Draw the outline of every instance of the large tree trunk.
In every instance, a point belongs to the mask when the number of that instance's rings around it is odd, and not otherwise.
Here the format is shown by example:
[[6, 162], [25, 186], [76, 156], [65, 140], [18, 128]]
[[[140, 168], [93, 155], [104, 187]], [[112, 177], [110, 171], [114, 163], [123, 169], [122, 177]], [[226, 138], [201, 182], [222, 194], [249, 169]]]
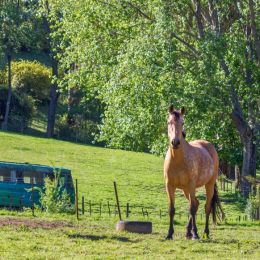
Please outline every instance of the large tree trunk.
[[243, 118], [242, 114], [239, 114], [238, 110], [234, 111], [233, 110], [232, 117], [233, 121], [239, 133], [240, 139], [243, 146], [243, 160], [241, 176], [241, 181], [240, 185], [241, 191], [245, 196], [249, 195], [251, 189], [251, 185], [247, 178], [248, 176], [252, 177], [256, 177], [256, 168], [257, 146], [256, 137], [254, 134], [254, 130], [250, 128], [246, 121]]
[[243, 161], [242, 170], [241, 187], [241, 191], [243, 195], [248, 196], [251, 190], [251, 183], [246, 178], [247, 176], [256, 177], [256, 162], [257, 150], [257, 146], [254, 140], [254, 138], [247, 138], [247, 139], [243, 141]]
[[7, 130], [8, 126], [8, 122], [10, 109], [11, 102], [12, 90], [11, 73], [11, 54], [7, 54], [8, 70], [8, 93], [6, 106], [4, 120], [2, 124], [2, 130]]
[[[47, 131], [47, 136], [48, 138], [52, 138], [54, 135], [55, 123], [56, 111], [58, 100], [59, 94], [58, 90], [58, 86], [56, 80], [55, 81], [52, 85], [50, 92], [50, 101], [48, 114]], [[56, 77], [57, 79], [58, 75], [58, 62], [53, 57], [52, 60], [52, 75]]]

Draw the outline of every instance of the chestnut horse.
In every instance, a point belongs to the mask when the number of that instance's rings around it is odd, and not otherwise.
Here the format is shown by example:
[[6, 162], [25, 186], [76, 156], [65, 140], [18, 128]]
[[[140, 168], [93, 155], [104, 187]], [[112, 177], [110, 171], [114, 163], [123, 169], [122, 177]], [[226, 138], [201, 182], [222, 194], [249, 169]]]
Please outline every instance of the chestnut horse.
[[207, 238], [209, 237], [209, 216], [211, 212], [213, 216], [213, 222], [216, 223], [216, 217], [220, 215], [220, 212], [224, 218], [224, 213], [221, 207], [217, 190], [216, 182], [218, 175], [218, 168], [219, 166], [218, 155], [213, 145], [205, 140], [196, 140], [189, 143], [185, 140], [183, 132], [183, 116], [185, 112], [185, 108], [176, 111], [172, 105], [169, 109], [168, 126], [168, 135], [170, 144], [166, 156], [164, 164], [164, 174], [167, 194], [169, 202], [169, 212], [170, 222], [168, 234], [166, 239], [172, 239], [174, 232], [173, 222], [175, 210], [174, 205], [175, 189], [182, 189], [185, 196], [189, 201], [189, 207], [190, 215], [187, 227], [186, 238], [199, 239], [195, 218], [199, 203], [195, 195], [197, 187], [205, 186], [206, 192], [206, 202], [205, 206], [206, 220], [204, 233]]

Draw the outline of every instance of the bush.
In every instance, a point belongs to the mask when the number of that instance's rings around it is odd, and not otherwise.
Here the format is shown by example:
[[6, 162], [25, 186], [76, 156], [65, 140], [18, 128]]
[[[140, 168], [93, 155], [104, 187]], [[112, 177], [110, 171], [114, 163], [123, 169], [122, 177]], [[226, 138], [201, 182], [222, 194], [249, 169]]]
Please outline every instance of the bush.
[[41, 205], [44, 210], [49, 213], [74, 213], [74, 208], [72, 204], [71, 203], [70, 198], [68, 194], [65, 189], [62, 188], [62, 184], [60, 182], [59, 173], [55, 171], [54, 175], [54, 179], [52, 180], [48, 177], [45, 178], [45, 188], [40, 190], [40, 199]]
[[68, 140], [83, 143], [93, 143], [95, 138], [95, 136], [98, 132], [98, 124], [90, 120], [85, 120], [80, 116], [78, 115], [73, 117], [73, 122], [72, 124], [68, 124], [67, 114], [62, 116], [60, 116], [57, 120], [56, 127], [57, 137], [60, 139]]
[[[23, 132], [31, 123], [35, 110], [34, 103], [33, 99], [23, 94], [23, 95], [19, 93], [15, 90], [13, 90], [12, 93], [10, 108], [9, 118], [8, 123], [8, 127], [10, 130], [19, 131]], [[3, 122], [5, 114], [7, 98], [8, 94], [8, 90], [6, 87], [0, 86], [0, 122]]]
[[258, 199], [257, 201], [256, 197], [250, 197], [252, 198], [248, 198], [247, 201], [246, 208], [245, 212], [249, 219], [256, 219], [256, 212], [258, 209]]
[[[12, 86], [21, 94], [31, 96], [35, 100], [37, 104], [46, 104], [49, 98], [49, 92], [51, 85], [51, 71], [45, 66], [35, 61], [14, 61], [11, 66], [12, 74]], [[8, 73], [9, 72], [5, 71], [4, 76], [4, 80], [3, 80], [6, 85], [7, 81]]]
[[248, 218], [253, 220], [256, 219], [258, 214], [257, 213], [259, 210], [259, 198], [258, 194], [259, 190], [255, 194], [253, 190], [247, 200], [247, 202], [245, 212], [247, 214]]

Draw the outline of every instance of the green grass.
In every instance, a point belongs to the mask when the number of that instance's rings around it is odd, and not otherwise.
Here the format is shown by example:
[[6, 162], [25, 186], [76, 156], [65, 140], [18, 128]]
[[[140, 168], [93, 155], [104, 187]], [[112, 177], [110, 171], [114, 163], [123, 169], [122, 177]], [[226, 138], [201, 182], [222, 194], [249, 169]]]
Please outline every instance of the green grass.
[[[54, 216], [50, 217], [46, 216], [41, 213], [35, 213], [39, 218], [48, 221], [55, 219], [64, 221], [65, 217], [69, 225], [63, 227], [48, 229], [40, 228], [34, 228], [22, 225], [18, 226], [9, 225], [0, 228], [0, 235], [3, 242], [0, 245], [1, 259], [99, 259], [192, 259], [259, 259], [260, 255], [259, 244], [260, 235], [259, 226], [246, 224], [240, 225], [219, 225], [214, 228], [211, 226], [211, 238], [208, 240], [202, 239], [199, 241], [188, 241], [184, 239], [185, 229], [183, 225], [175, 225], [175, 238], [171, 241], [165, 241], [164, 238], [167, 227], [165, 221], [153, 221], [153, 233], [149, 235], [116, 232], [114, 226], [117, 220], [114, 218], [101, 218], [103, 219], [92, 218], [82, 219], [78, 222], [74, 221], [72, 216]], [[31, 213], [27, 212], [23, 213], [12, 213], [23, 220], [22, 216]], [[203, 227], [199, 224], [198, 228], [201, 233]], [[6, 211], [1, 211], [2, 215], [8, 214]], [[31, 216], [31, 221], [35, 220]]]
[[[163, 159], [149, 154], [129, 152], [76, 144], [67, 142], [0, 132], [0, 160], [6, 161], [27, 162], [67, 167], [72, 170], [74, 180], [78, 178], [80, 198], [84, 194], [86, 202], [91, 201], [92, 205], [92, 216], [89, 215], [87, 203], [86, 208], [86, 214], [77, 221], [73, 215], [47, 215], [36, 211], [36, 217], [32, 217], [31, 211], [20, 212], [0, 210], [1, 219], [10, 217], [22, 219], [26, 218], [53, 221], [62, 220], [70, 223], [72, 225], [50, 229], [28, 227], [23, 225], [9, 225], [0, 227], [0, 236], [4, 242], [0, 243], [1, 259], [15, 259], [19, 258], [36, 259], [99, 259], [130, 258], [169, 259], [188, 259], [192, 258], [201, 259], [259, 259], [260, 255], [259, 249], [260, 229], [259, 222], [236, 221], [239, 215], [243, 215], [245, 201], [238, 194], [229, 192], [219, 192], [228, 218], [227, 222], [215, 227], [210, 226], [211, 240], [188, 241], [184, 239], [188, 205], [181, 192], [177, 192], [176, 201], [176, 238], [172, 241], [164, 241], [167, 229], [168, 219], [166, 214], [167, 202], [162, 171]], [[115, 201], [113, 190], [113, 180], [117, 181], [120, 200], [122, 207], [122, 213], [125, 219], [125, 205], [129, 201], [131, 213], [129, 219], [134, 220], [151, 220], [153, 224], [153, 235], [142, 235], [126, 233], [116, 233], [114, 226], [118, 217], [113, 214]], [[197, 194], [201, 203], [198, 215], [198, 222], [199, 234], [203, 232], [204, 214], [204, 190], [200, 189]], [[149, 216], [143, 216], [141, 208], [133, 206], [143, 206], [148, 212]], [[112, 214], [109, 218], [107, 204], [108, 200], [111, 206]], [[102, 205], [102, 213], [100, 217], [99, 206], [100, 201]], [[158, 213], [162, 210], [161, 219]]]
[[[0, 132], [1, 145], [0, 150], [1, 155], [0, 160], [35, 163], [59, 166], [71, 168], [74, 180], [78, 179], [80, 199], [84, 195], [86, 202], [91, 201], [93, 211], [99, 211], [100, 203], [102, 203], [102, 212], [108, 212], [107, 202], [114, 207], [115, 201], [114, 196], [113, 181], [117, 182], [119, 197], [124, 210], [126, 203], [130, 203], [131, 217], [142, 216], [142, 206], [148, 211], [150, 217], [158, 217], [161, 209], [163, 215], [166, 215], [167, 205], [163, 176], [163, 159], [150, 154], [129, 152], [118, 150], [107, 149], [91, 146], [76, 144], [67, 142]], [[236, 218], [243, 210], [243, 199], [238, 197], [238, 194], [221, 192], [221, 196], [225, 199], [224, 207], [229, 218]], [[186, 219], [188, 212], [188, 204], [179, 190], [176, 195], [176, 210], [180, 217]], [[204, 189], [199, 189], [197, 194], [201, 204], [199, 211], [199, 215], [204, 214], [204, 208], [205, 194]]]

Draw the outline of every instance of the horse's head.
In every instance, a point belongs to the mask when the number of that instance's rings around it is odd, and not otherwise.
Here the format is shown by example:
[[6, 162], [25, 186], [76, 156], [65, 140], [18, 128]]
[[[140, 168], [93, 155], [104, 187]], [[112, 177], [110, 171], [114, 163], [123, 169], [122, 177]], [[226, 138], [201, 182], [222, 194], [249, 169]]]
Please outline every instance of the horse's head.
[[183, 116], [185, 112], [185, 108], [184, 107], [180, 110], [175, 110], [172, 104], [169, 108], [168, 125], [168, 135], [170, 143], [170, 144], [173, 148], [174, 149], [178, 149], [179, 146], [181, 142], [181, 140], [183, 136], [183, 125], [184, 123]]

